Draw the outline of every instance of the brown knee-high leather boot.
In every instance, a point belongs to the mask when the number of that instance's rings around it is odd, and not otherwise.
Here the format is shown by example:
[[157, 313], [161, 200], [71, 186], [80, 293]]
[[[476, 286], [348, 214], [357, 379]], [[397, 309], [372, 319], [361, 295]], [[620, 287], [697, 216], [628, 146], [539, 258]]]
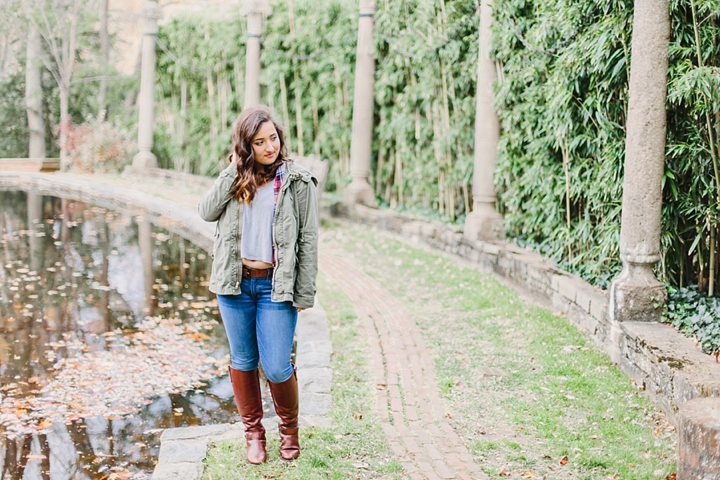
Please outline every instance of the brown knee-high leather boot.
[[291, 460], [296, 458], [300, 455], [298, 419], [299, 410], [298, 387], [296, 372], [293, 372], [290, 378], [284, 382], [280, 383], [269, 382], [276, 412], [279, 418], [279, 430], [281, 438], [280, 455], [285, 460]]
[[247, 459], [250, 464], [259, 464], [266, 461], [266, 442], [265, 429], [261, 422], [263, 416], [262, 401], [258, 369], [246, 372], [229, 367], [229, 370], [237, 407], [245, 428]]

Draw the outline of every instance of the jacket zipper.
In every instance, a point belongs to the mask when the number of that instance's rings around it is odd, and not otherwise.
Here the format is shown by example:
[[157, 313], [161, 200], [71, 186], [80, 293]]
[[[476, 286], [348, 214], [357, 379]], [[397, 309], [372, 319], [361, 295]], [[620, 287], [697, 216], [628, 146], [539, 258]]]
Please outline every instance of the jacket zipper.
[[236, 249], [236, 280], [235, 289], [239, 288], [240, 284], [240, 277], [242, 270], [242, 266], [240, 256], [240, 237], [241, 233], [240, 216], [240, 206], [239, 201], [237, 205], [238, 210], [237, 215], [236, 238], [235, 237]]
[[278, 270], [277, 266], [279, 263], [279, 252], [276, 241], [275, 236], [277, 220], [279, 213], [280, 209], [279, 208], [282, 197], [284, 196], [285, 190], [287, 190], [292, 180], [294, 180], [297, 176], [296, 174], [288, 175], [287, 180], [278, 193], [277, 201], [275, 209], [275, 215], [273, 221], [273, 241], [275, 245], [276, 259], [276, 264], [273, 273], [271, 281], [271, 286], [274, 287], [275, 282], [275, 278]]

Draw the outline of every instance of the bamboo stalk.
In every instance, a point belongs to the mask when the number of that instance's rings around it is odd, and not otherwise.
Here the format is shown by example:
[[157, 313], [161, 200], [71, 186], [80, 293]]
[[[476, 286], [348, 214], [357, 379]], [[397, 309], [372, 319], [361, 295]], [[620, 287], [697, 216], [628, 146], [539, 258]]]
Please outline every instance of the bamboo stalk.
[[[720, 175], [718, 167], [718, 162], [717, 147], [714, 136], [714, 127], [711, 120], [710, 112], [706, 108], [705, 113], [706, 126], [708, 133], [708, 140], [714, 172], [716, 192], [716, 203], [720, 203]], [[710, 246], [708, 295], [712, 297], [714, 293], [715, 259], [715, 225], [710, 222]], [[696, 52], [699, 67], [703, 67], [704, 63], [702, 53], [696, 11], [695, 0], [691, 0], [691, 8], [696, 46]]]
[[234, 62], [235, 84], [235, 88], [236, 100], [240, 106], [242, 105], [244, 100], [244, 79], [242, 69], [239, 60], [236, 58]]
[[227, 130], [227, 97], [226, 99], [227, 92], [225, 84], [225, 80], [222, 72], [218, 72], [217, 84], [218, 88], [218, 99], [220, 131], [224, 134]]
[[397, 198], [397, 204], [403, 204], [402, 181], [402, 165], [401, 154], [402, 144], [400, 148], [396, 150], [395, 160], [394, 179], [394, 185], [396, 186]]
[[[385, 185], [385, 199], [390, 202], [391, 206], [395, 206], [393, 205], [394, 200], [392, 197], [392, 181], [390, 181], [390, 177], [388, 177], [388, 180]], [[389, 160], [389, 164], [393, 170], [393, 176], [394, 174], [394, 164], [393, 164], [395, 156], [395, 149], [391, 146], [388, 156]]]
[[304, 151], [302, 108], [301, 100], [299, 92], [297, 90], [300, 82], [297, 64], [295, 64], [294, 73], [294, 92], [293, 90], [295, 104], [297, 140], [298, 146], [298, 156], [303, 157], [305, 156]]
[[445, 212], [445, 206], [444, 183], [444, 172], [441, 170], [438, 177], [438, 203], [439, 201], [438, 210], [442, 216]]
[[449, 211], [449, 213], [451, 220], [455, 219], [456, 208], [455, 203], [455, 186], [451, 184], [449, 189], [448, 190], [449, 199], [448, 197]]
[[570, 185], [569, 162], [569, 155], [568, 148], [566, 145], [561, 148], [563, 159], [563, 165], [565, 173], [566, 207], [566, 220], [568, 231], [571, 227], [570, 202]]
[[[383, 136], [381, 135], [379, 139], [378, 160], [376, 171], [375, 180], [375, 190], [379, 195], [382, 190], [383, 171], [384, 167], [385, 159], [385, 141]], [[386, 116], [386, 110], [381, 108], [380, 113], [380, 128], [384, 127]], [[386, 196], [386, 200], [388, 199]]]
[[313, 117], [313, 122], [314, 138], [313, 142], [314, 146], [314, 154], [319, 160], [321, 156], [320, 151], [320, 131], [319, 120], [318, 101], [317, 94], [315, 90], [311, 90], [311, 101]]
[[188, 171], [188, 166], [186, 148], [187, 109], [187, 80], [183, 78], [181, 81], [180, 90], [180, 115], [178, 133], [180, 141], [180, 151], [181, 153], [175, 166], [175, 171]]
[[215, 107], [214, 94], [215, 96], [214, 88], [214, 84], [211, 71], [208, 71], [206, 78], [207, 82], [208, 98], [208, 103], [210, 116], [211, 132], [211, 140], [214, 142], [218, 134], [217, 117]]
[[470, 213], [470, 196], [469, 192], [468, 183], [467, 182], [463, 182], [462, 187], [463, 193], [464, 207], [464, 211], [466, 215]]
[[286, 127], [286, 130], [284, 138], [286, 145], [286, 149], [289, 155], [293, 151], [292, 144], [292, 136], [290, 126], [290, 119], [286, 85], [285, 80], [284, 72], [280, 71], [279, 76], [280, 92], [283, 111], [283, 120]]
[[715, 244], [716, 240], [716, 229], [711, 224], [710, 229], [710, 248], [709, 271], [708, 296], [714, 296], [715, 274], [715, 258], [716, 254], [715, 250], [716, 246]]

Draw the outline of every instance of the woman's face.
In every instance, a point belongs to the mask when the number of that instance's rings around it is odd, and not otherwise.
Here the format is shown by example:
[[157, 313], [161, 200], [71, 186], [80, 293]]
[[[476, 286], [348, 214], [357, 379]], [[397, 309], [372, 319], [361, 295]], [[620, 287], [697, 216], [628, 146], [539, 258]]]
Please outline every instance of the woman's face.
[[260, 127], [256, 134], [253, 138], [252, 143], [256, 165], [269, 165], [273, 164], [279, 155], [280, 147], [280, 140], [274, 124], [270, 121], [265, 121]]

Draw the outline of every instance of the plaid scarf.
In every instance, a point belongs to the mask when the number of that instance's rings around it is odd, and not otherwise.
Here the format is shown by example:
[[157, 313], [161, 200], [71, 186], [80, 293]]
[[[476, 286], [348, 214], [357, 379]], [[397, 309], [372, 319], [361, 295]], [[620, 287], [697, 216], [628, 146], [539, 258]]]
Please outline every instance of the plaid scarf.
[[[277, 169], [276, 174], [274, 181], [274, 199], [275, 205], [273, 209], [273, 222], [274, 220], [276, 211], [278, 195], [284, 179], [285, 171], [285, 162]], [[272, 262], [275, 267], [276, 265], [276, 248], [274, 242], [273, 244]]]

